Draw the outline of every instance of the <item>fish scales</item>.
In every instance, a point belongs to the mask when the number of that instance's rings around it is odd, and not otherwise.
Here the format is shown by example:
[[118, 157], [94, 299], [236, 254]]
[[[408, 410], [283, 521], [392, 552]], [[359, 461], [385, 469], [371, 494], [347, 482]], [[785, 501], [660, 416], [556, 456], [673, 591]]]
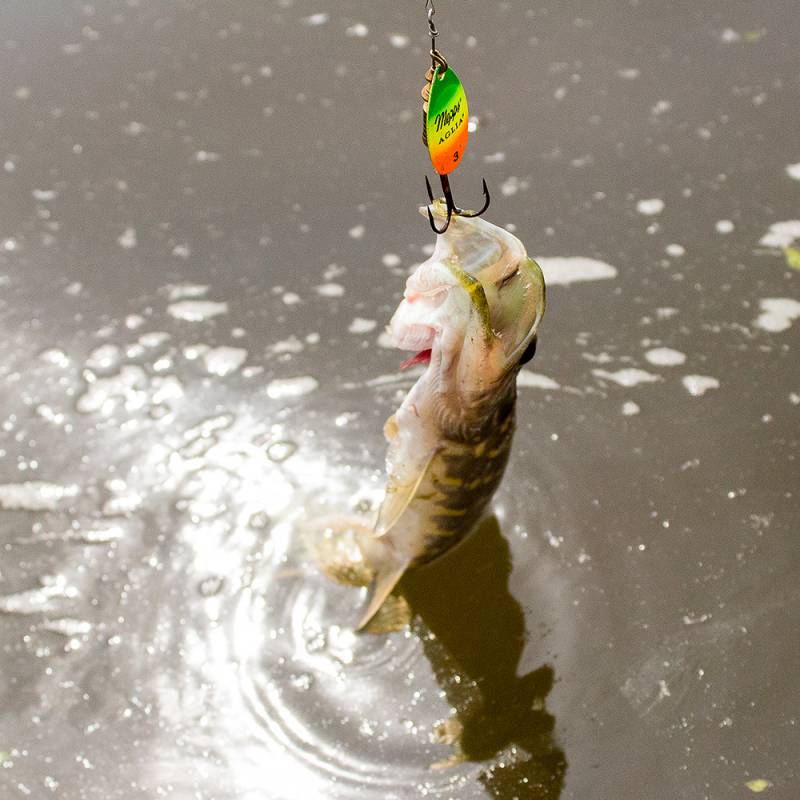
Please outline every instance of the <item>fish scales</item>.
[[489, 429], [487, 437], [476, 443], [468, 443], [446, 440], [433, 462], [429, 480], [420, 485], [417, 498], [430, 497], [431, 508], [427, 515], [431, 523], [425, 534], [425, 548], [410, 566], [418, 566], [430, 562], [464, 538], [479, 520], [502, 478], [510, 453], [514, 429], [514, 414], [513, 406], [502, 425]]

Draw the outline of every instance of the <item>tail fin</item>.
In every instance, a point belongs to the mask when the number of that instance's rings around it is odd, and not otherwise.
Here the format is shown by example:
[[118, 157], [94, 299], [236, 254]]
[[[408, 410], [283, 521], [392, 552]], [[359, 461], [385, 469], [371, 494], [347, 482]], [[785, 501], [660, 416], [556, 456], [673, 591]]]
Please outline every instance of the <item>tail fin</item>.
[[404, 561], [400, 563], [391, 562], [380, 568], [376, 575], [371, 588], [371, 595], [368, 607], [356, 628], [357, 632], [362, 630], [376, 614], [399, 581], [408, 567], [408, 562]]

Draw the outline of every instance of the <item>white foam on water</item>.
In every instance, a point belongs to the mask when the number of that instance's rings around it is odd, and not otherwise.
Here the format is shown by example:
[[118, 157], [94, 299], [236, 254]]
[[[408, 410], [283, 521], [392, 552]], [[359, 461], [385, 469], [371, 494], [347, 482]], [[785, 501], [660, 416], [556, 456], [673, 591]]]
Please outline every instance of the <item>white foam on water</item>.
[[527, 190], [529, 187], [529, 182], [516, 176], [511, 176], [499, 185], [502, 196], [515, 196], [518, 192]]
[[340, 297], [344, 295], [345, 291], [344, 287], [342, 285], [335, 283], [325, 283], [316, 287], [316, 291], [320, 296], [333, 298], [336, 297]]
[[184, 300], [169, 305], [167, 310], [170, 315], [177, 319], [190, 322], [200, 322], [228, 312], [228, 304], [225, 302], [220, 302], [201, 300]]
[[128, 135], [132, 137], [136, 137], [139, 136], [147, 130], [147, 127], [143, 124], [137, 121], [131, 121], [123, 127], [123, 131]]
[[403, 48], [407, 47], [410, 42], [410, 40], [408, 36], [401, 34], [391, 34], [389, 37], [390, 44], [394, 47], [399, 48]]
[[80, 488], [74, 484], [62, 485], [41, 481], [29, 481], [21, 483], [0, 484], [0, 508], [8, 510], [23, 510], [34, 511], [55, 510], [61, 505], [63, 501], [72, 499], [80, 495]]
[[160, 405], [183, 396], [183, 387], [175, 376], [157, 376], [150, 379], [142, 367], [128, 364], [122, 367], [117, 374], [100, 378], [89, 372], [85, 374], [87, 385], [86, 391], [79, 398], [76, 405], [78, 411], [85, 414], [98, 413], [104, 416], [110, 416], [119, 406], [130, 412], [140, 410], [149, 406]]
[[671, 101], [662, 99], [656, 102], [651, 108], [651, 113], [656, 116], [661, 115], [671, 110], [673, 106]]
[[286, 339], [279, 341], [268, 347], [268, 352], [275, 355], [291, 353], [298, 353], [304, 350], [304, 344], [296, 336], [292, 335]]
[[169, 284], [162, 289], [166, 291], [169, 301], [175, 301], [190, 298], [196, 298], [204, 296], [209, 291], [209, 286], [189, 283], [182, 284]]
[[128, 329], [133, 330], [139, 327], [144, 324], [145, 318], [138, 314], [131, 314], [125, 317], [125, 325]]
[[121, 352], [120, 348], [112, 344], [104, 344], [92, 351], [86, 361], [86, 366], [92, 369], [109, 369], [115, 366], [119, 361], [121, 356]]
[[649, 349], [645, 354], [646, 360], [653, 365], [662, 366], [676, 366], [685, 363], [686, 359], [686, 355], [680, 351], [665, 347]]
[[40, 360], [50, 365], [65, 368], [69, 366], [70, 360], [64, 351], [58, 348], [48, 348], [39, 355]]
[[687, 391], [693, 396], [701, 396], [710, 390], [719, 388], [720, 382], [715, 378], [710, 376], [696, 375], [687, 375], [682, 378], [682, 382]]
[[397, 254], [393, 253], [387, 253], [382, 256], [382, 262], [384, 266], [391, 268], [399, 266], [401, 263], [401, 258]]
[[349, 234], [351, 238], [357, 239], [361, 239], [365, 232], [365, 226], [360, 224], [355, 226], [349, 230]]
[[622, 414], [625, 416], [632, 416], [640, 414], [640, 406], [636, 403], [632, 401], [626, 401], [622, 406]]
[[800, 162], [797, 163], [786, 165], [785, 171], [788, 176], [793, 179], [800, 181]]
[[109, 415], [118, 403], [122, 403], [127, 410], [136, 410], [142, 408], [146, 403], [147, 398], [145, 390], [149, 383], [146, 373], [142, 367], [135, 365], [124, 365], [116, 375], [104, 378], [98, 378], [90, 373], [87, 376], [87, 391], [79, 397], [76, 406], [78, 411], [82, 413], [89, 413], [100, 412], [105, 415]]
[[117, 240], [120, 247], [127, 249], [131, 249], [137, 246], [137, 234], [135, 228], [131, 227], [127, 227]]
[[39, 627], [40, 629], [59, 634], [68, 638], [89, 634], [92, 629], [92, 625], [89, 621], [73, 618], [63, 617], [58, 619], [48, 620], [42, 623]]
[[183, 348], [182, 353], [187, 360], [193, 361], [199, 358], [211, 348], [207, 345], [199, 343], [197, 344], [189, 345]]
[[156, 331], [152, 331], [141, 335], [138, 340], [138, 343], [142, 345], [143, 347], [154, 348], [159, 346], [170, 339], [170, 334], [166, 332]]
[[324, 12], [319, 12], [321, 13], [316, 13], [304, 18], [303, 21], [304, 24], [310, 26], [319, 26], [324, 24], [328, 22], [329, 18], [329, 14]]
[[105, 501], [100, 512], [107, 517], [128, 517], [140, 508], [144, 500], [143, 496], [138, 492], [128, 487], [127, 483], [123, 480], [119, 479], [106, 482], [106, 488], [111, 492], [111, 496]]
[[715, 227], [717, 232], [721, 234], [729, 234], [734, 230], [735, 226], [731, 220], [727, 219], [721, 219], [716, 222]]
[[536, 388], [548, 390], [556, 390], [560, 388], [560, 384], [550, 377], [524, 369], [518, 373], [517, 384], [518, 388]]
[[300, 376], [292, 378], [280, 379], [273, 380], [267, 385], [266, 392], [271, 399], [289, 399], [309, 394], [318, 388], [319, 384], [317, 380], [311, 376]]
[[593, 374], [600, 379], [611, 381], [621, 386], [632, 387], [642, 384], [650, 383], [660, 381], [661, 377], [637, 368], [625, 368], [612, 372], [606, 370], [598, 369], [592, 370]]
[[43, 586], [9, 595], [0, 596], [0, 612], [8, 614], [21, 614], [25, 615], [60, 611], [63, 600], [70, 600], [78, 597], [78, 590], [73, 586], [67, 584], [65, 576], [61, 575], [41, 577], [42, 585]]
[[377, 321], [370, 319], [355, 317], [348, 327], [348, 332], [356, 334], [364, 334], [373, 331], [377, 325]]
[[368, 35], [369, 29], [365, 24], [361, 23], [355, 23], [346, 29], [346, 35], [352, 37], [362, 38]]
[[535, 259], [544, 273], [546, 286], [559, 285], [566, 286], [572, 283], [599, 280], [612, 279], [617, 276], [617, 269], [609, 264], [593, 258], [576, 256], [572, 257], [544, 257]]
[[64, 413], [57, 411], [47, 404], [40, 404], [35, 407], [36, 414], [43, 419], [55, 425], [59, 425], [63, 424], [66, 418]]
[[52, 541], [75, 542], [83, 544], [109, 544], [120, 540], [125, 536], [125, 531], [121, 526], [112, 524], [104, 526], [101, 524], [93, 523], [92, 527], [88, 528], [79, 527], [57, 532], [49, 531], [38, 533], [32, 536], [18, 541], [28, 543]]
[[248, 352], [246, 349], [226, 346], [221, 346], [209, 350], [203, 354], [203, 358], [207, 371], [212, 374], [223, 377], [234, 372], [240, 368], [247, 358]]
[[684, 256], [686, 252], [685, 248], [681, 245], [676, 243], [671, 243], [666, 246], [665, 251], [669, 256], [675, 257], [679, 257]]
[[282, 300], [285, 304], [290, 306], [299, 304], [301, 301], [301, 297], [297, 293], [293, 292], [285, 292], [282, 296]]
[[759, 301], [761, 313], [753, 324], [763, 330], [770, 332], [781, 332], [787, 330], [791, 327], [794, 320], [800, 318], [800, 302], [792, 298], [765, 298]]
[[791, 245], [795, 239], [800, 238], [800, 220], [788, 220], [776, 222], [770, 225], [769, 230], [760, 240], [759, 243], [764, 246], [778, 248], [782, 249]]
[[663, 200], [659, 198], [651, 198], [647, 199], [638, 200], [636, 207], [637, 211], [642, 215], [651, 216], [659, 214], [664, 210], [665, 204]]

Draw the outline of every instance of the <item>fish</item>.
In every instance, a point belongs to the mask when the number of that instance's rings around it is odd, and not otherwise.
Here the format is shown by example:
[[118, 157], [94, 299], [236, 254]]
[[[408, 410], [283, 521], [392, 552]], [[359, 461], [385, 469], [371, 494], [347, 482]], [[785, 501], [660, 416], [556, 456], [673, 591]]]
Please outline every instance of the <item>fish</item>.
[[[520, 367], [532, 358], [545, 308], [545, 285], [542, 271], [516, 236], [482, 218], [455, 217], [445, 232], [438, 235], [433, 254], [408, 277], [403, 298], [387, 326], [388, 342], [395, 348], [413, 353], [401, 366], [426, 365], [423, 372], [383, 428], [388, 444], [384, 498], [372, 525], [353, 523], [346, 548], [330, 547], [323, 567], [328, 574], [344, 583], [370, 585], [369, 600], [356, 629], [363, 630], [382, 608], [405, 573], [433, 561], [465, 538], [481, 519], [501, 481], [509, 457], [515, 425], [516, 379]], [[447, 218], [445, 202], [436, 200], [431, 209], [438, 222]]]

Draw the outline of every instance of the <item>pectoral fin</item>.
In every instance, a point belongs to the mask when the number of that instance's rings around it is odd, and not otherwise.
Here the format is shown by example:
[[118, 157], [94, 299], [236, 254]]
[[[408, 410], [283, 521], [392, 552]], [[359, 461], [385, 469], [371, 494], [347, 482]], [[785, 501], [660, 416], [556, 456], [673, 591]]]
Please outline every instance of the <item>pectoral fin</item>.
[[392, 528], [411, 502], [429, 470], [437, 451], [435, 449], [422, 466], [418, 473], [409, 481], [401, 484], [390, 478], [374, 529], [374, 536], [379, 537], [384, 535]]
[[390, 563], [378, 570], [371, 588], [371, 595], [368, 607], [355, 630], [362, 630], [378, 612], [407, 569], [408, 561], [398, 563]]

